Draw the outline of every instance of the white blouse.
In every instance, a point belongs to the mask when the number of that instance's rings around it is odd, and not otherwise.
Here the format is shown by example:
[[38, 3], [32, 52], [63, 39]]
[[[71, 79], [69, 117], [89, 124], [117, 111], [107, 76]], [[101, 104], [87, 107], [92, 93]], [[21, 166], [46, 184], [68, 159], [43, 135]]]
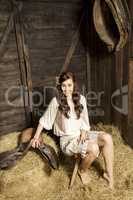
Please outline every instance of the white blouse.
[[41, 118], [40, 118], [39, 122], [44, 128], [48, 130], [52, 129], [53, 126], [54, 130], [54, 134], [58, 136], [75, 135], [79, 135], [81, 130], [89, 131], [90, 129], [90, 125], [88, 115], [87, 105], [85, 97], [82, 95], [80, 95], [80, 102], [83, 106], [83, 109], [79, 119], [78, 120], [75, 112], [73, 103], [72, 103], [68, 101], [68, 105], [70, 106], [70, 112], [69, 114], [70, 118], [69, 119], [64, 116], [58, 109], [59, 104], [58, 103], [56, 97], [53, 98], [50, 103], [48, 107]]

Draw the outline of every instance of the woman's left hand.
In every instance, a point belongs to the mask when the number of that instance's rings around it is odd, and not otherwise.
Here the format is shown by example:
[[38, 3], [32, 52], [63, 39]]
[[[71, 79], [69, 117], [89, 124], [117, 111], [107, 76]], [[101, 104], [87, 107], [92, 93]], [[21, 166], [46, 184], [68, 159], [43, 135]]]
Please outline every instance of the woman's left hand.
[[81, 130], [81, 132], [80, 136], [78, 140], [78, 143], [82, 142], [81, 143], [83, 144], [87, 138], [87, 132], [83, 130]]

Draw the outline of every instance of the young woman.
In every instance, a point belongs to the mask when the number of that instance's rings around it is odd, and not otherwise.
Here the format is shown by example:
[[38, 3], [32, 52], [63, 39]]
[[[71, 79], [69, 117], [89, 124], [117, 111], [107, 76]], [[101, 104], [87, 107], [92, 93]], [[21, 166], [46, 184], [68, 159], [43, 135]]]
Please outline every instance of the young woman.
[[87, 170], [99, 154], [99, 147], [101, 147], [103, 155], [105, 162], [105, 171], [103, 175], [108, 182], [110, 187], [113, 188], [113, 144], [112, 139], [110, 135], [104, 132], [90, 131], [90, 125], [88, 116], [87, 105], [85, 97], [79, 93], [76, 82], [74, 74], [70, 72], [63, 72], [59, 77], [59, 79], [57, 87], [58, 91], [58, 95], [52, 99], [47, 109], [44, 114], [40, 119], [39, 124], [34, 137], [32, 145], [34, 148], [39, 146], [40, 143], [39, 138], [41, 132], [43, 128], [48, 129], [54, 129], [54, 134], [60, 137], [60, 145], [62, 152], [68, 155], [72, 156], [77, 154], [81, 156], [81, 162], [79, 172], [80, 177], [83, 183], [87, 185], [90, 180]]

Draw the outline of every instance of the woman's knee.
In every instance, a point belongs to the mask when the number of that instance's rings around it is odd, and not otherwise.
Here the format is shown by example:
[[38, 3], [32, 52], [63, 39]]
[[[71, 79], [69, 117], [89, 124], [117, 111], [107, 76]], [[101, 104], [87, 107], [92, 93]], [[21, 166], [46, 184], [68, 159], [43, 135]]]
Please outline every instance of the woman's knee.
[[112, 142], [112, 136], [110, 135], [111, 134], [105, 133], [101, 135], [101, 140], [106, 144], [111, 144]]
[[88, 151], [87, 152], [92, 154], [93, 156], [97, 157], [99, 153], [99, 146], [97, 144], [93, 143], [91, 144], [89, 144], [88, 147]]

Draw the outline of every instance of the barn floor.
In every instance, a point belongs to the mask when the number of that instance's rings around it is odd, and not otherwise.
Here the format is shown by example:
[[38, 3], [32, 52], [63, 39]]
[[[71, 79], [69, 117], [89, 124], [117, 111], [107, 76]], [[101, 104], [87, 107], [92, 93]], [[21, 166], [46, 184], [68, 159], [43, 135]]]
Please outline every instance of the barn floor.
[[[123, 143], [118, 131], [115, 127], [104, 125], [99, 124], [97, 129], [102, 129], [107, 131], [111, 133], [113, 137], [115, 148], [114, 176], [115, 180], [115, 188], [112, 192], [108, 188], [105, 180], [100, 176], [103, 166], [103, 161], [102, 157], [98, 158], [88, 172], [92, 179], [91, 183], [87, 186], [83, 186], [78, 176], [76, 179], [74, 185], [72, 189], [68, 189], [69, 182], [73, 167], [73, 162], [70, 158], [63, 155], [60, 156], [60, 165], [59, 170], [51, 170], [46, 161], [43, 161], [39, 155], [32, 151], [29, 151], [23, 159], [17, 163], [17, 165], [10, 169], [5, 171], [3, 170], [0, 171], [0, 200], [38, 200], [74, 200], [78, 199], [85, 200], [133, 200], [133, 153], [131, 149]], [[14, 148], [16, 145], [19, 132], [15, 132], [4, 136], [0, 138], [0, 152]], [[45, 141], [54, 146], [58, 153], [58, 149], [53, 140], [48, 136], [44, 134]]]

